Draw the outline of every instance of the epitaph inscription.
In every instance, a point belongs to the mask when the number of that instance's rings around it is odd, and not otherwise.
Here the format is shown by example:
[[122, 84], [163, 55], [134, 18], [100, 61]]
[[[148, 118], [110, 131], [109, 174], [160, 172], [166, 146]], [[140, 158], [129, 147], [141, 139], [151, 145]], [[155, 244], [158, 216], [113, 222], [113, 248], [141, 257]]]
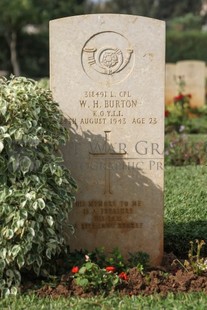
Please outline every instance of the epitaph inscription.
[[165, 28], [164, 22], [138, 16], [131, 16], [111, 14], [90, 15], [72, 17], [51, 21], [50, 29], [51, 88], [55, 99], [59, 104], [67, 119], [67, 124], [70, 129], [70, 141], [64, 149], [65, 162], [78, 184], [77, 198], [72, 211], [69, 215], [69, 222], [75, 226], [75, 232], [73, 236], [69, 235], [68, 240], [71, 250], [84, 248], [90, 251], [97, 247], [103, 247], [109, 252], [118, 247], [125, 257], [130, 252], [146, 251], [150, 256], [151, 264], [155, 265], [161, 262], [163, 251], [163, 160], [164, 138], [164, 79], [165, 63], [164, 58], [165, 42], [164, 38]]

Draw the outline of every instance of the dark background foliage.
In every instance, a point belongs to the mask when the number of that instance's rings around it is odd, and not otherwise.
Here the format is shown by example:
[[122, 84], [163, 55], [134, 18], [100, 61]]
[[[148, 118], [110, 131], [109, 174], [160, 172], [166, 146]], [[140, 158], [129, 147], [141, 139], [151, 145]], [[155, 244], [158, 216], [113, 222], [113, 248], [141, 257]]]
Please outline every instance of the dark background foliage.
[[[6, 70], [8, 74], [23, 75], [28, 77], [39, 78], [49, 76], [49, 20], [75, 15], [95, 13], [115, 13], [140, 15], [165, 20], [167, 25], [166, 62], [174, 62], [184, 59], [194, 59], [206, 61], [207, 57], [206, 50], [207, 34], [204, 30], [207, 22], [207, 13], [202, 8], [203, 0], [118, 0], [33, 0], [0, 0], [0, 40], [1, 44], [0, 55], [0, 70]], [[31, 25], [33, 30], [31, 31]]]

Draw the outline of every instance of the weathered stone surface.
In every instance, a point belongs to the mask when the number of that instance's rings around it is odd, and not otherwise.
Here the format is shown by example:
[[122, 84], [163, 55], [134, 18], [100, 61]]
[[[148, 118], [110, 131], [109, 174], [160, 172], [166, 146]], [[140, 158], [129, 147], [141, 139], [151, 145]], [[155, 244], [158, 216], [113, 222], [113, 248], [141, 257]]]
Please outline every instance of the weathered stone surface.
[[205, 81], [206, 69], [205, 62], [192, 60], [192, 61], [187, 60], [185, 61], [181, 61], [177, 62], [176, 67], [176, 73], [177, 77], [181, 76], [183, 77], [186, 84], [185, 89], [185, 93], [189, 93], [192, 97], [191, 102], [191, 106], [194, 107], [199, 107], [204, 106], [205, 102]]
[[71, 17], [50, 21], [50, 43], [51, 87], [55, 100], [59, 102], [60, 106], [71, 125], [71, 137], [70, 142], [64, 150], [65, 160], [78, 184], [77, 200], [69, 219], [76, 227], [74, 236], [68, 239], [72, 249], [84, 248], [91, 250], [97, 247], [105, 247], [106, 251], [110, 251], [116, 247], [123, 253], [142, 251], [149, 253], [153, 265], [159, 264], [162, 258], [163, 250], [163, 158], [164, 136], [164, 95], [165, 63], [164, 59], [165, 41], [165, 25], [162, 21], [136, 16], [108, 14], [100, 14]]

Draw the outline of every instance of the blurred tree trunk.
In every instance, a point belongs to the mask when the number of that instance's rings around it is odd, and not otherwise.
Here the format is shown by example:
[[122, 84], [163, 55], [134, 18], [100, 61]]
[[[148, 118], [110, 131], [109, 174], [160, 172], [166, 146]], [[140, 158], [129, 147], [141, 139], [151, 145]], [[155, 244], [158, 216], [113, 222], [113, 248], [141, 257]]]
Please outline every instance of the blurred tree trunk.
[[17, 54], [17, 35], [15, 31], [12, 31], [11, 34], [7, 39], [9, 45], [10, 51], [10, 57], [13, 70], [13, 74], [16, 76], [20, 76], [20, 67]]

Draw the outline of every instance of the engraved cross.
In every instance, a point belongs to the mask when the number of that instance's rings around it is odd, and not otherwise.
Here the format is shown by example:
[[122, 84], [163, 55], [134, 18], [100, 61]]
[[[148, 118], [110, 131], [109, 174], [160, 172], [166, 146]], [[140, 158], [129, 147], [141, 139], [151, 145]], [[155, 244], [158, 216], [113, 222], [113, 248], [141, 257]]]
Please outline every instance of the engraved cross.
[[105, 185], [104, 194], [113, 194], [111, 187], [111, 177], [110, 173], [111, 167], [111, 159], [120, 159], [125, 155], [128, 153], [125, 150], [123, 153], [119, 152], [120, 153], [112, 152], [110, 150], [110, 140], [109, 136], [111, 132], [112, 131], [104, 131], [105, 133], [105, 139], [103, 152], [97, 153], [99, 152], [89, 152], [90, 155], [94, 156], [99, 159], [105, 159]]

